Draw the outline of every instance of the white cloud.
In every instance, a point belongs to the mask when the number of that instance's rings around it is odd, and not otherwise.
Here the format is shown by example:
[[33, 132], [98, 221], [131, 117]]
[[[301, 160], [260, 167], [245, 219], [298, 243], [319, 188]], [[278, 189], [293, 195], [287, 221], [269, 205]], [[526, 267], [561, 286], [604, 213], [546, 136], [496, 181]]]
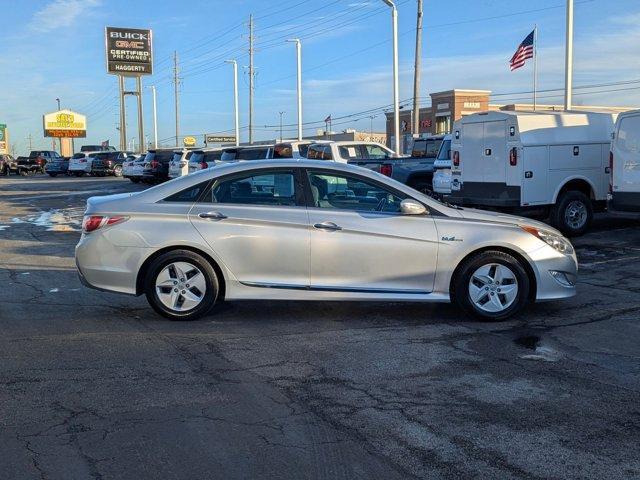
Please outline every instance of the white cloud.
[[81, 17], [89, 11], [99, 5], [101, 0], [53, 0], [35, 13], [29, 25], [29, 28], [41, 32], [51, 31], [59, 28], [72, 26]]

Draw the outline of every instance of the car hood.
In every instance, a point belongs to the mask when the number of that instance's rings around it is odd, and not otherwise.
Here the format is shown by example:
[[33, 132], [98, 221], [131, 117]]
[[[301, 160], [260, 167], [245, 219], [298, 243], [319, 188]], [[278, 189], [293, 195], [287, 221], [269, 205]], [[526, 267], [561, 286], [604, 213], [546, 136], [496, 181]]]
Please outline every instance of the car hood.
[[562, 236], [561, 232], [543, 222], [519, 216], [506, 214], [497, 212], [465, 208], [457, 211], [463, 218], [480, 221], [495, 222], [517, 226], [523, 225], [532, 226], [536, 228], [546, 230]]

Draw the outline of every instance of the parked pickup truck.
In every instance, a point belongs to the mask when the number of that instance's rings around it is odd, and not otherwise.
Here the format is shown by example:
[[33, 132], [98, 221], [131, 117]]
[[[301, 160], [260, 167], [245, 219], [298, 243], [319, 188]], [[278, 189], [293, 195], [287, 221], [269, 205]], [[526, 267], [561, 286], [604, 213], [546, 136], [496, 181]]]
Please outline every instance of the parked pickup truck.
[[[414, 154], [410, 157], [398, 157], [388, 148], [375, 142], [341, 141], [317, 143], [309, 146], [307, 153], [307, 158], [316, 159], [332, 160], [352, 164], [378, 172], [401, 182], [424, 193], [431, 193], [434, 168], [433, 164], [437, 155], [437, 151], [444, 136], [443, 135], [416, 139]], [[426, 146], [427, 141], [435, 143], [433, 145]]]
[[55, 151], [45, 151], [40, 150], [36, 151], [31, 151], [29, 157], [18, 157], [16, 164], [17, 172], [21, 175], [27, 175], [37, 173], [43, 173], [46, 163], [50, 161], [59, 161], [63, 158]]

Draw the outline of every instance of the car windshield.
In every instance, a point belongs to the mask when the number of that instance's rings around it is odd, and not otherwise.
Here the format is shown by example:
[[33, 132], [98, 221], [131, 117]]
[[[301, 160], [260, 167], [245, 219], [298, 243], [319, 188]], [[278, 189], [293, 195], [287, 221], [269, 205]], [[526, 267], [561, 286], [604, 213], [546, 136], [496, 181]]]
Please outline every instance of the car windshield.
[[437, 158], [439, 160], [450, 160], [451, 158], [451, 141], [452, 140], [448, 139], [443, 141], [440, 147]]

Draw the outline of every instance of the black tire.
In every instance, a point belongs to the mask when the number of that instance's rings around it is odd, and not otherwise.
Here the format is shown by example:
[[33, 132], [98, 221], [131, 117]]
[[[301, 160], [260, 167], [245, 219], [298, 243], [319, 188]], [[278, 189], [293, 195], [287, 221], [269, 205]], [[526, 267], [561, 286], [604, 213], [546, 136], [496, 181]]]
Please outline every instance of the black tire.
[[59, 174], [56, 173], [48, 173], [51, 177], [55, 177]]
[[[161, 255], [152, 262], [147, 270], [144, 280], [144, 291], [147, 299], [152, 308], [159, 314], [171, 320], [176, 320], [183, 321], [194, 320], [207, 314], [217, 302], [219, 291], [219, 284], [217, 275], [212, 265], [204, 258], [199, 254], [186, 250], [174, 250]], [[156, 291], [155, 281], [162, 270], [168, 265], [175, 262], [189, 262], [198, 268], [204, 276], [206, 285], [206, 293], [200, 304], [190, 310], [182, 312], [170, 309], [163, 304]]]
[[[583, 193], [579, 191], [568, 191], [561, 194], [550, 213], [550, 223], [564, 234], [568, 236], [578, 236], [583, 234], [587, 231], [591, 224], [593, 219], [593, 206], [591, 200]], [[572, 221], [571, 219], [576, 217], [571, 213], [577, 210], [576, 208], [582, 212], [584, 216], [584, 221], [580, 220]]]
[[114, 168], [114, 169], [113, 173], [115, 177], [122, 177], [123, 167], [120, 165], [116, 165]]
[[0, 171], [0, 175], [4, 176], [8, 176], [9, 172], [8, 166], [7, 168], [6, 166]]
[[26, 169], [20, 169], [19, 171], [19, 175], [23, 176], [27, 176], [29, 175], [29, 171]]
[[[529, 278], [524, 267], [518, 259], [505, 252], [488, 250], [474, 255], [466, 260], [457, 268], [452, 281], [451, 296], [453, 301], [469, 315], [483, 321], [501, 321], [505, 320], [521, 311], [528, 303], [531, 286]], [[517, 282], [517, 295], [511, 304], [505, 309], [499, 312], [490, 312], [483, 310], [474, 303], [470, 296], [469, 289], [472, 275], [480, 268], [489, 264], [498, 264], [506, 266], [514, 275]]]

